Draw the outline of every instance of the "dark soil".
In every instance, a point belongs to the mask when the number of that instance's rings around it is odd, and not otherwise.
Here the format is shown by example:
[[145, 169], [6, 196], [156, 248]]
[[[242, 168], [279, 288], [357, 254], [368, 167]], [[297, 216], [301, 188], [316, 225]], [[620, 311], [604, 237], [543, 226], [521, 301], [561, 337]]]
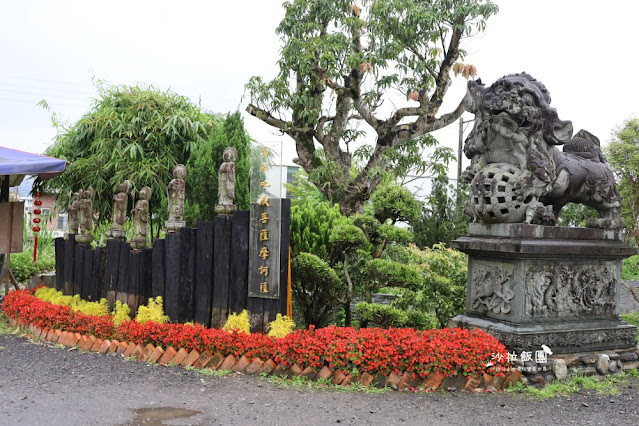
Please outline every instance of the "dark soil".
[[477, 395], [464, 392], [419, 394], [396, 392], [378, 394], [304, 388], [282, 388], [262, 379], [242, 375], [208, 376], [176, 367], [166, 367], [129, 361], [115, 355], [101, 355], [56, 347], [46, 343], [34, 343], [25, 338], [12, 335], [0, 335], [0, 425], [164, 424], [231, 425], [258, 424], [277, 425], [371, 424], [376, 425], [514, 425], [567, 424], [590, 425], [624, 425], [639, 424], [639, 379], [633, 378], [620, 386], [620, 395], [599, 395], [591, 391], [547, 400], [542, 400], [523, 395], [503, 393]]

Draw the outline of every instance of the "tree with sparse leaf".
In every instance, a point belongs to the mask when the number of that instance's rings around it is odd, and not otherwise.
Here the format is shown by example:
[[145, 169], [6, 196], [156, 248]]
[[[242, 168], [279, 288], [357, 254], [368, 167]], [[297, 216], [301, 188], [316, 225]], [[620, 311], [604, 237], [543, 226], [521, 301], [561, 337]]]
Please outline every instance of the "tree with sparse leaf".
[[623, 200], [621, 215], [624, 225], [636, 242], [639, 242], [639, 118], [630, 118], [626, 122], [613, 133], [613, 139], [606, 149], [608, 160], [617, 177], [617, 186]]
[[144, 186], [149, 186], [153, 192], [149, 207], [151, 214], [151, 236], [157, 236], [167, 215], [166, 208], [167, 187], [172, 178], [172, 171], [176, 164], [186, 164], [192, 152], [210, 138], [215, 127], [216, 117], [204, 112], [186, 98], [170, 91], [164, 92], [153, 87], [98, 85], [98, 96], [90, 110], [75, 124], [62, 128], [53, 145], [46, 150], [45, 154], [67, 160], [69, 165], [64, 173], [43, 183], [44, 189], [58, 194], [58, 201], [64, 209], [69, 205], [68, 192], [92, 186], [96, 192], [93, 209], [99, 214], [98, 225], [111, 221], [112, 198], [119, 184], [127, 179], [133, 183], [135, 193]]
[[427, 198], [419, 215], [410, 222], [417, 246], [421, 248], [430, 247], [441, 242], [449, 245], [454, 240], [468, 233], [469, 217], [463, 212], [463, 206], [467, 197], [467, 189], [465, 183], [456, 188], [449, 184], [448, 173], [444, 171], [434, 176], [431, 192]]
[[[440, 108], [451, 82], [451, 72], [469, 78], [477, 74], [474, 66], [462, 63], [466, 53], [459, 47], [462, 40], [486, 29], [486, 20], [499, 9], [490, 0], [361, 0], [359, 5], [349, 0], [293, 0], [284, 3], [286, 14], [277, 29], [283, 43], [279, 65], [279, 73], [271, 82], [255, 76], [245, 85], [251, 100], [246, 111], [295, 140], [298, 158], [294, 161], [306, 170], [310, 179], [332, 203], [338, 203], [343, 214], [361, 213], [365, 202], [396, 162], [403, 163], [397, 169], [432, 167], [433, 162], [423, 163], [422, 150], [434, 142], [427, 134], [452, 123], [465, 111], [463, 98], [454, 110], [440, 115]], [[363, 139], [374, 140], [373, 144], [361, 144]], [[409, 158], [401, 153], [419, 152]]]

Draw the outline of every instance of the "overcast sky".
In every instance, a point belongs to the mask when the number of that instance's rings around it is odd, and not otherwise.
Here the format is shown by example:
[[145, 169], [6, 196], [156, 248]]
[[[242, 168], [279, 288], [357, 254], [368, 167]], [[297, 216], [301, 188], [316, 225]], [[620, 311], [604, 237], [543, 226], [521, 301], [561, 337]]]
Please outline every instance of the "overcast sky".
[[[226, 112], [245, 109], [244, 85], [253, 74], [269, 79], [275, 75], [280, 43], [274, 31], [284, 14], [279, 0], [211, 1], [59, 1], [0, 0], [0, 145], [41, 154], [56, 135], [48, 113], [35, 104], [44, 98], [54, 111], [70, 122], [78, 120], [89, 108], [95, 93], [91, 81], [92, 76], [116, 84], [150, 84], [182, 94], [216, 112]], [[482, 80], [488, 84], [508, 73], [527, 71], [547, 86], [560, 119], [572, 121], [575, 132], [583, 127], [598, 136], [605, 145], [614, 129], [639, 111], [639, 88], [633, 75], [639, 64], [636, 53], [639, 1], [611, 0], [603, 3], [590, 0], [542, 0], [530, 1], [496, 0], [501, 12], [489, 19], [486, 33], [464, 43], [469, 55], [466, 61], [475, 65]], [[295, 156], [293, 142], [280, 137], [256, 118], [245, 116], [245, 124], [252, 137], [265, 142], [283, 140], [286, 163]], [[440, 112], [445, 113], [457, 105], [465, 90], [465, 79], [456, 79]], [[456, 123], [436, 133], [441, 144], [457, 148], [458, 128]], [[456, 167], [453, 163], [450, 174], [455, 175]]]

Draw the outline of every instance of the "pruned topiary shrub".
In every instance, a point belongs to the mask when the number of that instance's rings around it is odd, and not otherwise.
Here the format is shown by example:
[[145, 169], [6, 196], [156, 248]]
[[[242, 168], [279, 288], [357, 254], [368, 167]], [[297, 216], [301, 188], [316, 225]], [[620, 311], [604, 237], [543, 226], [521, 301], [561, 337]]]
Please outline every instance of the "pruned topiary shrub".
[[436, 328], [438, 324], [437, 318], [430, 314], [408, 309], [409, 310], [399, 309], [391, 305], [387, 305], [375, 303], [361, 302], [356, 305], [355, 310], [360, 319], [363, 323], [386, 328], [391, 327], [409, 327], [417, 329], [429, 329]]
[[302, 315], [306, 326], [313, 325], [320, 327], [328, 324], [339, 305], [335, 302], [340, 300], [340, 296], [343, 292], [343, 284], [333, 269], [322, 259], [312, 253], [299, 253], [292, 261], [292, 291], [299, 309], [303, 311]]

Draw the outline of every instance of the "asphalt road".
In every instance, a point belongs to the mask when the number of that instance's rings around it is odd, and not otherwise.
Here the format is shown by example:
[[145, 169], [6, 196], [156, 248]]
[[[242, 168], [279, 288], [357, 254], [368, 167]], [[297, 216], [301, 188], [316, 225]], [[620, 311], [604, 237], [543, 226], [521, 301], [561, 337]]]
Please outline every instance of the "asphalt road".
[[283, 388], [263, 379], [241, 375], [208, 376], [176, 367], [166, 367], [128, 361], [117, 355], [108, 356], [55, 347], [47, 343], [34, 343], [23, 337], [0, 334], [0, 425], [168, 424], [227, 425], [320, 425], [329, 424], [386, 425], [539, 425], [563, 424], [594, 425], [639, 425], [639, 379], [633, 379], [622, 386], [620, 395], [598, 395], [591, 391], [548, 400], [541, 400], [523, 395], [503, 393], [477, 395], [463, 392], [419, 394], [399, 392], [388, 392], [380, 394], [305, 388]]

